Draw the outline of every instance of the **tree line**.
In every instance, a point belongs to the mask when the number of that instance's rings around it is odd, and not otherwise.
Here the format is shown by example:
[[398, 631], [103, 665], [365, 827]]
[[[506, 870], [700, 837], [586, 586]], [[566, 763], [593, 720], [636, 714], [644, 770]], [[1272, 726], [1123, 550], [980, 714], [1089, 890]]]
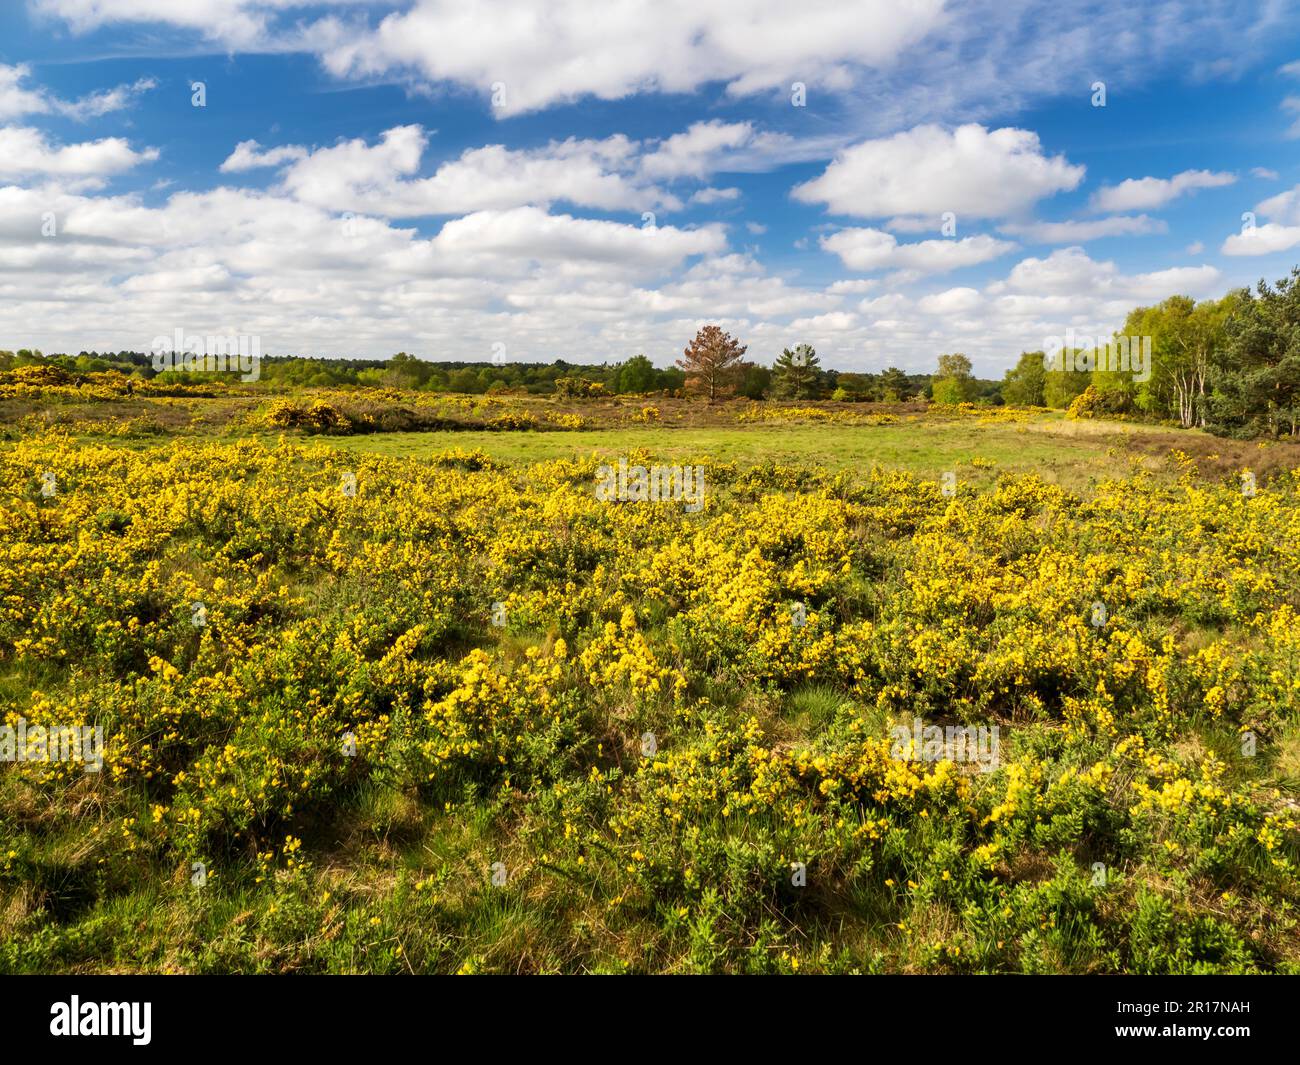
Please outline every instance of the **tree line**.
[[[643, 353], [617, 363], [587, 364], [558, 359], [550, 363], [429, 361], [401, 351], [387, 360], [262, 355], [260, 380], [251, 388], [366, 386], [468, 394], [515, 394], [587, 396], [610, 395], [680, 394], [690, 391], [687, 371], [680, 366], [658, 367]], [[742, 361], [715, 379], [715, 398], [732, 395], [750, 399], [785, 398], [904, 401], [928, 396], [931, 375], [892, 368], [879, 373], [854, 373], [822, 369], [812, 348], [802, 347], [808, 354], [807, 365], [786, 366], [793, 353], [786, 351], [771, 368]], [[82, 374], [114, 370], [143, 379], [155, 379], [163, 383], [222, 379], [219, 374], [177, 370], [155, 371], [149, 354], [130, 351], [45, 355], [38, 349], [0, 351], [0, 371], [23, 365], [45, 364]], [[998, 388], [997, 381], [980, 381], [980, 397], [992, 400]]]
[[[1295, 434], [1300, 430], [1300, 266], [1284, 279], [1199, 302], [1181, 294], [1130, 312], [1117, 336], [1150, 354], [1141, 374], [1127, 364], [1118, 368], [1103, 349], [1111, 337], [1089, 348], [1025, 351], [1000, 382], [975, 378], [970, 359], [960, 352], [940, 355], [934, 374], [908, 373], [894, 366], [880, 372], [843, 372], [823, 367], [815, 350], [805, 343], [783, 350], [770, 367], [745, 359], [747, 347], [715, 325], [703, 326], [672, 367], [658, 368], [642, 353], [621, 362], [592, 365], [557, 359], [550, 363], [427, 361], [402, 351], [388, 360], [263, 356], [260, 386], [370, 386], [480, 394], [515, 393], [574, 396], [622, 394], [699, 394], [711, 401], [726, 397], [891, 402], [925, 399], [940, 403], [989, 403], [1067, 408], [1086, 393], [1088, 409], [1104, 414], [1144, 417], [1235, 436]], [[117, 370], [147, 379], [156, 376], [150, 355], [134, 351], [46, 355], [35, 348], [0, 352], [0, 370], [42, 362], [80, 373]], [[192, 379], [211, 375], [164, 371], [162, 378]]]
[[1221, 298], [1196, 301], [1186, 296], [1173, 296], [1154, 306], [1137, 308], [1129, 313], [1119, 335], [1130, 340], [1149, 337], [1151, 361], [1144, 381], [1137, 374], [1103, 366], [1095, 351], [1072, 350], [1060, 354], [1077, 358], [1053, 359], [1041, 351], [1023, 353], [1015, 367], [1007, 372], [1000, 391], [1006, 403], [1066, 407], [1091, 387], [1091, 407], [1100, 413], [1140, 415], [1233, 436], [1296, 435], [1300, 424], [1300, 267], [1273, 285], [1261, 279], [1255, 290], [1238, 289]]

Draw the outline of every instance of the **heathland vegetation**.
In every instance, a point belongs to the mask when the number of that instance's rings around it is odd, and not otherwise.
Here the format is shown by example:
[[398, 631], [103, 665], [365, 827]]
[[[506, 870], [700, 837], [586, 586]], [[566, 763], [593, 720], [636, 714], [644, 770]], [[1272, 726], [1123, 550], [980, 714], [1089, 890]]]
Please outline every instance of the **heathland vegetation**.
[[[925, 383], [886, 370], [884, 401], [854, 401], [806, 345], [780, 353], [758, 400], [745, 397], [745, 345], [704, 329], [671, 372], [634, 359], [610, 369], [505, 366], [481, 392], [432, 387], [419, 360], [324, 368], [356, 380], [285, 380], [309, 361], [268, 362], [259, 381], [15, 353], [0, 381], [0, 972], [1300, 972], [1300, 444], [1290, 439], [1293, 288], [1284, 284], [1226, 308], [1168, 301], [1129, 320], [1154, 336], [1151, 376], [1114, 386], [1096, 371], [1046, 369], [1042, 396], [1029, 390], [1043, 359], [1023, 359], [994, 403], [957, 352]], [[1167, 351], [1186, 351], [1188, 373], [1160, 370]], [[1066, 371], [1083, 386], [1044, 407]]]
[[[589, 397], [697, 393], [713, 401], [723, 397], [881, 403], [921, 401], [1043, 407], [1200, 427], [1225, 436], [1296, 435], [1300, 418], [1300, 266], [1287, 279], [1199, 302], [1182, 295], [1131, 311], [1116, 336], [1124, 342], [1124, 367], [1107, 360], [1111, 337], [1097, 337], [1076, 348], [1068, 331], [1053, 350], [1024, 351], [1001, 381], [976, 379], [970, 358], [959, 352], [940, 354], [935, 373], [907, 373], [893, 366], [878, 372], [849, 372], [824, 367], [812, 346], [802, 343], [777, 355], [770, 367], [744, 358], [748, 348], [716, 326], [705, 326], [672, 367], [660, 368], [642, 353], [620, 362], [594, 365], [558, 359], [549, 364], [436, 362], [401, 352], [389, 359], [327, 359], [268, 355], [261, 357], [257, 381], [264, 390], [303, 388], [366, 388], [466, 395]], [[127, 351], [45, 355], [38, 350], [0, 351], [0, 372], [34, 366], [68, 374], [70, 383], [94, 382], [101, 374], [118, 374], [163, 386], [225, 381], [226, 374], [170, 369], [157, 372], [152, 354]], [[1127, 360], [1129, 347], [1145, 354], [1144, 370], [1136, 373]]]
[[[94, 391], [56, 382], [5, 387], [0, 472], [0, 813], [0, 971], [516, 972], [520, 971], [1297, 972], [1300, 840], [1299, 456], [1290, 441], [1235, 442], [1188, 431], [990, 406], [463, 396], [367, 389], [346, 418], [438, 417], [409, 431], [344, 432], [331, 422], [348, 390], [307, 389], [267, 398], [248, 385]], [[636, 490], [638, 471], [656, 483], [688, 464], [698, 492], [686, 501]]]

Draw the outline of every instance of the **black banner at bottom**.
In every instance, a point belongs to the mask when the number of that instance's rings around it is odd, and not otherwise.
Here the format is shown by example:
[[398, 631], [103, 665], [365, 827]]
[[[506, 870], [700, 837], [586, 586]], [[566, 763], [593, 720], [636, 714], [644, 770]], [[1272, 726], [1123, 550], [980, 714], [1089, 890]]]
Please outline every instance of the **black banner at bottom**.
[[703, 1050], [714, 1036], [730, 1049], [753, 1040], [771, 1049], [784, 1044], [784, 1029], [794, 1050], [839, 1032], [857, 1042], [878, 1037], [929, 1041], [985, 1039], [1000, 1049], [1143, 1047], [1205, 1048], [1217, 1054], [1292, 1045], [1295, 1029], [1297, 983], [1286, 977], [975, 977], [751, 978], [724, 989], [718, 978], [541, 979], [418, 977], [121, 977], [9, 977], [0, 986], [7, 1012], [5, 1050], [93, 1051], [108, 1044], [133, 1055], [202, 1047], [206, 1051], [241, 1051], [373, 1049], [411, 1040], [481, 1039], [492, 1052], [526, 1052], [576, 1041], [592, 1047], [596, 1040], [679, 1032], [665, 1047], [684, 1049], [683, 1038]]

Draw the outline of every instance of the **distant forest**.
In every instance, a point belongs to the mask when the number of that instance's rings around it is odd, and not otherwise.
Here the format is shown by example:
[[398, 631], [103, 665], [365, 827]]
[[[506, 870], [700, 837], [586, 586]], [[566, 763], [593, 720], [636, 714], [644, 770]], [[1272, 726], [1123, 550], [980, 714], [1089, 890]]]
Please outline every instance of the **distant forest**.
[[[642, 353], [617, 363], [583, 364], [560, 359], [547, 363], [428, 361], [401, 351], [387, 360], [262, 356], [258, 388], [371, 386], [475, 394], [513, 393], [583, 397], [613, 394], [703, 393], [709, 397], [892, 402], [926, 399], [941, 403], [1007, 404], [1071, 409], [1072, 413], [1158, 420], [1233, 436], [1300, 435], [1300, 270], [1298, 266], [1288, 278], [1199, 302], [1181, 295], [1130, 312], [1117, 338], [1126, 341], [1124, 367], [1112, 363], [1114, 337], [1089, 338], [1090, 347], [1065, 347], [1045, 358], [1043, 351], [1025, 351], [1000, 382], [975, 378], [970, 358], [959, 352], [939, 355], [934, 374], [907, 373], [893, 366], [880, 372], [845, 372], [822, 367], [816, 351], [805, 343], [783, 351], [770, 367], [745, 359], [746, 346], [714, 325], [702, 328], [675, 367], [658, 368]], [[149, 379], [156, 375], [150, 354], [137, 352], [56, 354], [26, 349], [0, 352], [0, 371], [41, 362], [81, 374], [115, 370]], [[1144, 353], [1140, 374], [1128, 365], [1128, 349]], [[206, 375], [166, 370], [162, 379], [192, 380]]]

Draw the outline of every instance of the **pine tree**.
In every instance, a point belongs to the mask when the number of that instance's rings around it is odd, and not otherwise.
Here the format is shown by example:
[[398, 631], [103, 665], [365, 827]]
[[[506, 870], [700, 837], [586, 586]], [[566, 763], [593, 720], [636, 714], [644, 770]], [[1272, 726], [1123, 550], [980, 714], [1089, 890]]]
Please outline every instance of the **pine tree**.
[[912, 390], [907, 376], [900, 368], [890, 366], [880, 376], [880, 397], [883, 402], [899, 402], [909, 395]]
[[814, 349], [806, 344], [800, 344], [792, 351], [786, 348], [773, 365], [774, 386], [778, 395], [796, 398], [816, 398], [819, 393], [821, 372], [818, 357]]
[[707, 394], [710, 403], [715, 401], [719, 393], [725, 389], [731, 381], [747, 348], [715, 325], [709, 325], [702, 328], [684, 352], [683, 358], [676, 363], [686, 374], [688, 386], [699, 388]]

